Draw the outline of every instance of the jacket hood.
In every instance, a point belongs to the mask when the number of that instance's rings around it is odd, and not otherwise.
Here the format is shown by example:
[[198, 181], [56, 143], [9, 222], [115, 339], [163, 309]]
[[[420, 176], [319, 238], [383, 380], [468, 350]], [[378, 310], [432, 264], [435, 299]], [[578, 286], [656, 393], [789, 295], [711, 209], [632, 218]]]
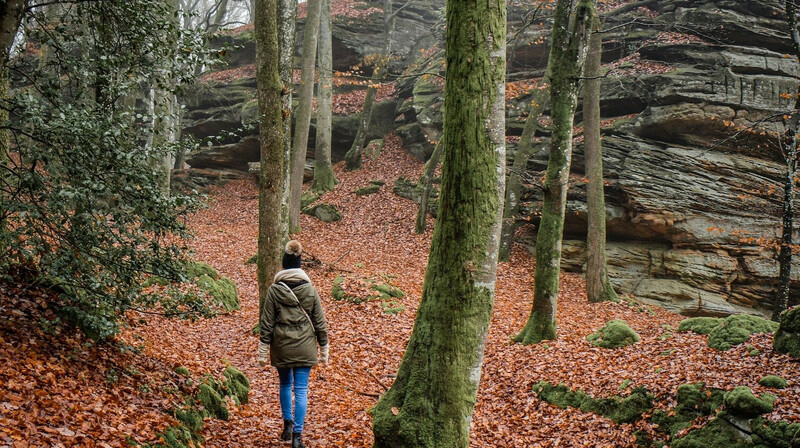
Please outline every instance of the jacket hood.
[[[282, 304], [288, 306], [297, 306], [299, 301], [308, 308], [311, 305], [304, 302], [308, 300], [313, 300], [313, 295], [309, 293], [309, 289], [313, 288], [310, 282], [307, 282], [297, 286], [290, 290], [285, 284], [276, 283], [272, 285], [276, 292], [276, 299]], [[292, 294], [293, 291], [294, 297]]]

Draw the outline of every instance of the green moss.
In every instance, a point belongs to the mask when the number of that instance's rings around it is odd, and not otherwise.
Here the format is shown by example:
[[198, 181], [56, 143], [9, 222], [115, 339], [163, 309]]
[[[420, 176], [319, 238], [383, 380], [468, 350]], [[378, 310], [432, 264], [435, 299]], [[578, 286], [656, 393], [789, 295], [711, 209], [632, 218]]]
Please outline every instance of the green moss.
[[198, 391], [197, 398], [203, 406], [203, 415], [212, 417], [227, 421], [229, 417], [229, 412], [225, 403], [222, 397], [212, 386], [207, 383], [204, 383], [199, 386]]
[[724, 394], [724, 404], [727, 410], [732, 414], [748, 418], [752, 418], [767, 413], [772, 412], [775, 400], [775, 396], [766, 393], [761, 394], [760, 398], [755, 396], [750, 388], [746, 386], [739, 386]]
[[202, 429], [203, 421], [203, 415], [195, 408], [190, 406], [182, 409], [176, 409], [174, 412], [174, 417], [178, 420], [190, 430], [197, 434]]
[[618, 348], [633, 344], [640, 340], [638, 334], [629, 327], [625, 321], [619, 320], [611, 320], [606, 325], [585, 338], [592, 344], [604, 348]]
[[401, 313], [405, 311], [405, 307], [400, 303], [391, 299], [390, 301], [381, 303], [381, 306], [385, 314], [395, 315]]
[[743, 314], [739, 314], [730, 316], [724, 319], [721, 325], [714, 329], [709, 334], [708, 345], [713, 348], [724, 351], [727, 350], [748, 340], [752, 334], [774, 332], [778, 327], [777, 323], [755, 316]]
[[213, 297], [216, 303], [223, 307], [226, 311], [238, 310], [240, 307], [236, 285], [229, 279], [225, 277], [220, 277], [216, 280], [205, 274], [201, 274], [196, 281], [197, 286], [203, 291]]
[[800, 447], [800, 423], [789, 423], [785, 421], [775, 422], [759, 417], [751, 421], [751, 429], [753, 432], [753, 444], [758, 447], [783, 448], [796, 448]]
[[190, 373], [188, 369], [186, 367], [182, 366], [179, 366], [175, 368], [174, 371], [179, 374], [188, 377], [190, 377]]
[[232, 366], [228, 366], [223, 373], [226, 379], [225, 386], [229, 395], [234, 399], [237, 404], [245, 404], [249, 402], [250, 383], [247, 377], [239, 370]]
[[332, 298], [336, 300], [343, 300], [347, 297], [342, 287], [342, 283], [344, 282], [344, 276], [338, 276], [333, 280], [333, 284], [331, 294]]
[[215, 280], [221, 276], [219, 274], [214, 268], [207, 264], [202, 262], [191, 262], [187, 267], [186, 273], [188, 278], [193, 279], [205, 275]]
[[302, 194], [301, 199], [301, 210], [305, 210], [307, 208], [313, 203], [319, 199], [320, 195], [309, 191], [307, 191]]
[[359, 188], [355, 190], [355, 194], [361, 196], [377, 193], [380, 189], [381, 185], [374, 184], [370, 184], [370, 185], [365, 187]]
[[616, 396], [605, 398], [594, 398], [580, 390], [573, 391], [563, 384], [553, 385], [547, 382], [540, 382], [532, 387], [540, 399], [547, 402], [563, 408], [570, 407], [578, 408], [584, 412], [593, 412], [604, 416], [618, 423], [629, 423], [640, 419], [642, 415], [653, 407], [653, 395], [643, 388], [635, 388], [630, 395], [623, 397]]
[[720, 418], [715, 418], [701, 428], [690, 432], [685, 436], [674, 441], [669, 445], [673, 448], [747, 448], [752, 446], [744, 437], [741, 432], [730, 424]]
[[763, 386], [768, 387], [779, 389], [785, 389], [788, 385], [787, 381], [783, 378], [779, 376], [773, 375], [767, 375], [759, 380], [759, 384]]
[[678, 329], [679, 332], [691, 332], [706, 335], [710, 333], [722, 324], [722, 319], [709, 317], [692, 317], [684, 320], [680, 322]]
[[676, 399], [678, 404], [673, 408], [667, 411], [658, 410], [654, 411], [651, 417], [651, 421], [658, 426], [658, 430], [665, 435], [672, 436], [681, 430], [690, 427], [695, 419], [699, 417], [714, 414], [722, 404], [724, 393], [723, 389], [707, 388], [703, 382], [680, 385], [677, 389]]
[[305, 208], [301, 211], [306, 214], [317, 218], [324, 222], [328, 223], [341, 220], [341, 214], [335, 206], [330, 204], [321, 203], [310, 207]]
[[193, 434], [188, 428], [181, 426], [167, 428], [160, 436], [161, 437], [163, 446], [167, 448], [189, 448], [190, 446], [194, 446], [193, 441]]
[[774, 336], [773, 343], [773, 347], [776, 352], [787, 354], [795, 358], [800, 358], [800, 306], [796, 306], [782, 312], [780, 316], [780, 324]]
[[257, 264], [258, 260], [258, 255], [257, 253], [253, 255], [244, 262], [244, 264]]
[[402, 298], [406, 296], [406, 293], [400, 289], [391, 285], [383, 284], [376, 284], [372, 286], [372, 290], [378, 291], [381, 295], [381, 297], [386, 299], [391, 298]]

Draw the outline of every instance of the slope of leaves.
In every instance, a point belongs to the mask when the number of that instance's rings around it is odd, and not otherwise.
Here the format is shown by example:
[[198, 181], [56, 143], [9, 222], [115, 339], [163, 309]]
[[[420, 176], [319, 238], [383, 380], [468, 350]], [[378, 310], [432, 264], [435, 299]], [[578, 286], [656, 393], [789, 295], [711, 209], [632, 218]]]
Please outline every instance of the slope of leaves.
[[[254, 266], [243, 263], [256, 252], [257, 188], [253, 180], [242, 180], [214, 190], [209, 208], [190, 218], [196, 237], [191, 243], [198, 259], [206, 261], [237, 284], [243, 309], [214, 319], [192, 322], [169, 320], [156, 316], [130, 316], [148, 323], [125, 332], [125, 341], [141, 341], [141, 355], [111, 354], [100, 348], [81, 349], [82, 340], [56, 342], [31, 323], [20, 333], [5, 329], [23, 326], [9, 306], [2, 314], [0, 382], [5, 386], [0, 393], [0, 443], [12, 445], [21, 438], [32, 438], [36, 446], [95, 446], [77, 434], [93, 434], [98, 446], [118, 446], [129, 433], [152, 437], [170, 422], [162, 410], [169, 409], [170, 396], [155, 392], [141, 393], [141, 381], [168, 385], [171, 369], [181, 364], [197, 375], [218, 371], [229, 363], [241, 368], [252, 382], [249, 404], [231, 408], [230, 421], [208, 420], [203, 431], [207, 447], [278, 446], [281, 424], [276, 370], [259, 368], [255, 362], [257, 339], [251, 331], [257, 319], [258, 302]], [[511, 345], [508, 339], [523, 327], [530, 310], [533, 288], [534, 259], [523, 247], [513, 249], [511, 261], [499, 266], [495, 310], [487, 343], [482, 381], [474, 417], [471, 447], [620, 447], [635, 446], [635, 431], [655, 432], [650, 423], [617, 424], [601, 416], [572, 408], [562, 409], [539, 400], [531, 387], [542, 380], [579, 389], [593, 396], [626, 395], [636, 387], [645, 387], [656, 395], [656, 403], [670, 403], [679, 384], [704, 381], [709, 387], [728, 389], [744, 384], [758, 394], [768, 391], [778, 396], [769, 418], [800, 422], [800, 364], [772, 351], [770, 335], [755, 335], [746, 343], [722, 353], [706, 346], [706, 336], [676, 332], [682, 317], [660, 309], [628, 303], [588, 304], [582, 278], [569, 273], [562, 276], [559, 306], [559, 340], [529, 346]], [[379, 156], [365, 159], [363, 168], [352, 173], [335, 166], [339, 184], [321, 200], [340, 209], [344, 219], [327, 225], [305, 214], [301, 218], [302, 232], [294, 236], [304, 242], [306, 268], [320, 292], [329, 323], [332, 363], [312, 370], [309, 413], [304, 434], [308, 446], [369, 447], [372, 439], [368, 410], [391, 383], [409, 336], [420, 295], [434, 221], [430, 217], [426, 234], [413, 233], [416, 205], [391, 193], [397, 177], [418, 178], [423, 165], [405, 152], [396, 136], [389, 135]], [[397, 315], [384, 314], [379, 300], [356, 304], [331, 299], [333, 280], [338, 276], [387, 279], [408, 294], [395, 300], [406, 309]], [[642, 337], [640, 342], [614, 351], [593, 347], [584, 338], [611, 319], [623, 319]], [[788, 387], [778, 391], [757, 384], [768, 373], [789, 379]], [[127, 365], [134, 365], [142, 376], [121, 374], [114, 388], [105, 380], [111, 366], [121, 373]], [[359, 197], [353, 192], [374, 180], [386, 183], [377, 193]], [[5, 289], [3, 297], [17, 293]]]

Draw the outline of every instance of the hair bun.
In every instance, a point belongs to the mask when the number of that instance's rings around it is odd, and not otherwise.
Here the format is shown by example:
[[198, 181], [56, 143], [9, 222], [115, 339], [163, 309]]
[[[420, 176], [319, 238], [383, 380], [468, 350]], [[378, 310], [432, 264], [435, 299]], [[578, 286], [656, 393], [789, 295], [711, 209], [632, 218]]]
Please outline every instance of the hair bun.
[[302, 246], [300, 242], [296, 240], [291, 240], [286, 244], [285, 251], [287, 254], [298, 255], [302, 254]]

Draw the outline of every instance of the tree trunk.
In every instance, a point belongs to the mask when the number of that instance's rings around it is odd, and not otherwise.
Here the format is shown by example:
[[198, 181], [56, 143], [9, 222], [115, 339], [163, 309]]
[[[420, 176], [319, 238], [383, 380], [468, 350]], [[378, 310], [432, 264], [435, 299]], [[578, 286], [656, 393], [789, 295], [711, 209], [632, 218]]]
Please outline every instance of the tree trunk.
[[312, 189], [319, 193], [332, 190], [337, 182], [331, 162], [332, 96], [332, 45], [330, 23], [331, 15], [330, 0], [322, 0], [322, 7], [319, 30], [318, 74], [319, 80], [317, 94], [316, 146], [314, 174]]
[[[779, 268], [779, 282], [773, 310], [772, 320], [778, 321], [782, 311], [788, 307], [790, 291], [792, 260], [793, 207], [794, 187], [796, 182], [798, 143], [798, 132], [800, 132], [800, 84], [798, 84], [794, 109], [789, 115], [782, 145], [786, 164], [786, 177], [784, 181], [784, 200], [782, 210], [782, 232], [778, 256]], [[786, 0], [785, 9], [788, 30], [791, 37], [795, 58], [800, 57], [800, 32], [797, 21], [798, 8], [794, 0]]]
[[281, 267], [282, 245], [283, 240], [280, 208], [283, 193], [284, 167], [286, 160], [284, 156], [282, 102], [284, 90], [279, 74], [278, 11], [278, 0], [257, 0], [255, 4], [255, 24], [257, 81], [259, 109], [260, 135], [259, 209], [257, 273], [259, 292], [259, 316], [273, 275]]
[[509, 170], [508, 179], [504, 204], [499, 257], [500, 261], [508, 261], [511, 253], [516, 227], [516, 220], [519, 210], [520, 197], [522, 192], [522, 179], [527, 167], [528, 160], [541, 149], [541, 145], [533, 146], [533, 140], [541, 115], [548, 105], [550, 92], [549, 85], [549, 67], [539, 86], [533, 96], [530, 108], [512, 165]]
[[420, 182], [422, 189], [415, 226], [415, 233], [420, 234], [426, 230], [428, 205], [432, 183], [442, 150], [442, 142], [440, 139], [436, 145], [432, 154], [425, 166]]
[[[393, 37], [396, 12], [392, 12], [392, 0], [383, 0], [384, 12], [384, 44], [383, 53], [377, 58], [373, 69], [373, 73], [368, 87], [359, 121], [359, 126], [355, 138], [351, 147], [345, 155], [345, 165], [347, 170], [354, 170], [360, 168], [362, 160], [362, 156], [369, 130], [376, 94], [383, 76], [388, 72], [388, 64], [390, 60], [390, 56]], [[408, 0], [402, 8], [408, 6], [412, 0]]]
[[558, 0], [554, 20], [550, 55], [551, 63], [551, 108], [552, 126], [551, 149], [545, 179], [542, 215], [537, 235], [533, 306], [527, 323], [520, 333], [514, 337], [515, 341], [528, 344], [557, 338], [556, 317], [564, 217], [572, 150], [573, 127], [581, 68], [586, 52], [590, 32], [589, 23], [594, 11], [594, 0], [579, 0], [571, 29], [568, 28], [572, 2], [568, 0]]
[[227, 14], [228, 6], [228, 0], [219, 0], [216, 13], [215, 14], [211, 24], [209, 26], [208, 30], [208, 34], [214, 34], [219, 30], [222, 23], [224, 19]]
[[302, 49], [302, 63], [300, 88], [292, 150], [291, 165], [291, 195], [289, 229], [292, 233], [300, 230], [300, 207], [302, 191], [303, 179], [312, 109], [316, 56], [321, 4], [323, 0], [308, 0], [307, 17], [305, 25]]
[[292, 150], [292, 112], [293, 78], [295, 43], [297, 0], [278, 0], [278, 13], [279, 21], [278, 26], [279, 56], [280, 60], [279, 64], [280, 78], [283, 84], [284, 94], [282, 100], [283, 120], [284, 158], [284, 173], [283, 192], [281, 200], [281, 209], [282, 227], [281, 231], [282, 241], [289, 241], [289, 222], [291, 194], [291, 173], [292, 167], [290, 162]]
[[500, 206], [504, 193], [505, 147], [504, 143], [505, 15], [505, 1], [451, 0], [447, 5], [445, 107], [443, 145], [442, 190], [439, 215], [435, 227], [421, 301], [413, 331], [394, 383], [372, 410], [375, 447], [468, 447], [470, 425], [480, 379], [484, 346], [494, 298], [500, 223]]
[[599, 22], [595, 16], [593, 30], [589, 42], [589, 47], [586, 59], [583, 106], [584, 146], [587, 183], [587, 218], [588, 222], [587, 241], [587, 259], [586, 282], [587, 294], [589, 302], [615, 301], [619, 299], [610, 282], [605, 252], [606, 244], [606, 219], [604, 194], [602, 148], [600, 130], [600, 94], [601, 82], [602, 34], [597, 32]]

